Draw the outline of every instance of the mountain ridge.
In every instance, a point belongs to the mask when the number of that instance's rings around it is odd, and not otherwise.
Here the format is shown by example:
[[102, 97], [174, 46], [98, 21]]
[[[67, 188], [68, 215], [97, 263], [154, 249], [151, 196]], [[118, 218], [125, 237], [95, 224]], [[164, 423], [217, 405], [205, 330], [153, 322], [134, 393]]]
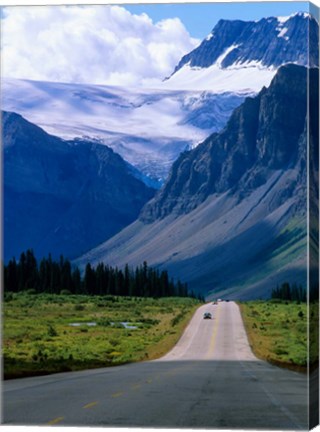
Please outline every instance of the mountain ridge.
[[10, 259], [28, 248], [32, 248], [38, 257], [51, 253], [54, 258], [62, 254], [71, 258], [93, 247], [117, 232], [136, 218], [143, 204], [152, 197], [154, 191], [132, 175], [128, 163], [106, 146], [100, 145], [94, 142], [80, 140], [66, 141], [48, 134], [40, 128], [27, 121], [18, 113], [2, 112], [3, 149], [4, 221], [4, 260]]
[[[200, 45], [181, 59], [173, 73], [175, 73], [185, 65], [188, 64], [192, 67], [206, 68], [214, 64], [220, 56], [224, 56], [219, 63], [221, 68], [229, 68], [233, 66], [239, 66], [254, 62], [260, 63], [264, 67], [272, 67], [277, 68], [287, 63], [294, 63], [306, 66], [313, 67], [319, 64], [319, 55], [316, 49], [317, 44], [310, 44], [310, 51], [308, 44], [309, 33], [311, 41], [317, 42], [319, 35], [319, 28], [316, 20], [309, 14], [300, 12], [286, 18], [270, 17], [255, 21], [228, 20], [220, 19], [210, 34], [204, 39]], [[226, 52], [231, 46], [232, 50]]]
[[319, 63], [318, 43], [319, 39], [319, 23], [310, 13], [298, 13], [288, 17], [275, 17], [263, 18], [258, 21], [220, 20], [209, 35], [195, 49], [183, 56], [171, 75], [164, 83], [166, 88], [174, 88], [187, 89], [191, 86], [205, 87], [220, 92], [229, 84], [229, 90], [259, 92], [263, 86], [269, 86], [271, 81], [279, 67], [289, 63], [316, 68]]
[[[101, 261], [114, 265], [134, 265], [145, 260], [152, 265], [167, 269], [171, 275], [187, 282], [192, 289], [207, 294], [209, 299], [221, 293], [237, 298], [261, 298], [268, 297], [273, 286], [284, 281], [300, 283], [305, 287], [307, 263], [307, 181], [306, 177], [307, 127], [307, 68], [295, 65], [288, 65], [280, 68], [270, 86], [264, 89], [254, 98], [248, 98], [233, 114], [223, 131], [212, 135], [195, 149], [180, 155], [165, 185], [143, 209], [138, 220], [105, 243], [75, 261], [79, 264], [89, 261], [94, 265]], [[316, 97], [312, 95], [311, 104], [316, 105]], [[314, 76], [319, 72], [314, 69], [309, 72]]]
[[[264, 87], [257, 97], [248, 97], [240, 107], [236, 108], [224, 129], [218, 134], [211, 135], [201, 144], [196, 149], [183, 153], [173, 166], [168, 182], [144, 208], [140, 216], [142, 222], [148, 222], [164, 217], [175, 209], [179, 215], [179, 211], [186, 212], [194, 208], [206, 199], [210, 194], [226, 192], [240, 183], [242, 194], [262, 183], [265, 169], [281, 169], [285, 163], [287, 168], [297, 163], [298, 147], [294, 150], [285, 147], [286, 140], [291, 138], [295, 143], [303, 131], [307, 107], [303, 103], [306, 99], [306, 88], [300, 89], [297, 83], [306, 82], [306, 68], [291, 65], [280, 68], [270, 86], [272, 92]], [[271, 113], [269, 118], [263, 118], [260, 108], [266, 113], [268, 103], [276, 105], [280, 112], [275, 114]], [[283, 103], [281, 107], [276, 100], [284, 96], [288, 102], [288, 106]], [[297, 103], [302, 113], [298, 123], [295, 113]], [[248, 169], [254, 169], [254, 175], [248, 178]], [[277, 141], [278, 146], [271, 148], [272, 141]], [[232, 132], [236, 130], [239, 136]], [[182, 198], [183, 205], [179, 206]], [[189, 199], [183, 198], [185, 194]], [[284, 79], [286, 87], [284, 91]]]

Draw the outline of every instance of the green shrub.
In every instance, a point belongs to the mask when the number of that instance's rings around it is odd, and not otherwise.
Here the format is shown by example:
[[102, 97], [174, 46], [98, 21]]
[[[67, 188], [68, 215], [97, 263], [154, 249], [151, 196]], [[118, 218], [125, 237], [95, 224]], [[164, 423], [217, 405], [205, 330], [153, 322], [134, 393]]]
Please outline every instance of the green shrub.
[[280, 347], [276, 347], [278, 348], [275, 348], [274, 353], [278, 355], [288, 355], [288, 351]]
[[96, 323], [100, 326], [105, 327], [109, 327], [111, 326], [111, 322], [108, 320], [104, 318], [101, 319]]
[[60, 291], [60, 295], [64, 295], [68, 296], [72, 294], [70, 290], [64, 289]]
[[34, 289], [27, 289], [29, 290], [25, 290], [23, 293], [27, 295], [36, 295], [37, 293], [38, 292]]
[[12, 301], [14, 297], [13, 298], [13, 293], [11, 292], [5, 292], [4, 295], [4, 302], [8, 302]]
[[48, 325], [48, 329], [47, 333], [49, 337], [56, 337], [58, 334], [55, 328], [50, 324]]
[[182, 311], [171, 320], [171, 325], [174, 326], [176, 325], [183, 319], [184, 315], [184, 311]]

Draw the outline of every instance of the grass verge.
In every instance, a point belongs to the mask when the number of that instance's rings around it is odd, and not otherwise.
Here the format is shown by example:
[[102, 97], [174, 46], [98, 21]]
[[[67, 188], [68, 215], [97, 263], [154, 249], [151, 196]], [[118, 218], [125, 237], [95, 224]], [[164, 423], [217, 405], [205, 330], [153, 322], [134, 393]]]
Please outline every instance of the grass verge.
[[[278, 300], [272, 300], [268, 301], [260, 301], [240, 302], [239, 304], [251, 348], [257, 357], [279, 366], [302, 372], [307, 372], [308, 358], [307, 305], [304, 303], [291, 302]], [[315, 364], [318, 359], [318, 344], [312, 340], [316, 339], [318, 333], [310, 331], [310, 365]], [[310, 306], [311, 329], [317, 328], [318, 313], [314, 313], [318, 310], [318, 302]]]
[[126, 363], [158, 358], [170, 350], [178, 340], [194, 312], [199, 305], [199, 301], [189, 298], [163, 298], [159, 299], [145, 298], [84, 296], [68, 295], [53, 295], [45, 294], [33, 295], [22, 293], [15, 294], [5, 295], [3, 306], [3, 362], [5, 379], [118, 365]]

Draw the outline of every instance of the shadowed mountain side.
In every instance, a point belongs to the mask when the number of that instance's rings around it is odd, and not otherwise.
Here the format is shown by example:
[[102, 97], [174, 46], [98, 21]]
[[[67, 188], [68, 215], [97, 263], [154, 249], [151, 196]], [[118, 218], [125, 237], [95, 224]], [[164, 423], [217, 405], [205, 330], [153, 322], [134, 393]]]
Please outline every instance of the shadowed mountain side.
[[309, 135], [310, 154], [309, 163], [310, 188], [309, 191], [310, 219], [309, 242], [309, 261], [311, 270], [310, 279], [310, 284], [317, 292], [319, 285], [319, 103], [314, 103], [312, 99], [317, 99], [319, 96], [319, 74], [310, 75], [310, 79], [309, 83], [311, 92], [311, 97], [309, 103], [310, 120]]
[[[175, 164], [165, 185], [142, 210], [139, 220], [108, 241], [79, 259], [76, 263], [83, 265], [88, 261], [96, 265], [99, 261], [118, 266], [139, 264], [145, 260], [151, 265], [167, 268], [171, 275], [189, 283], [190, 288], [212, 296], [217, 292], [223, 292], [235, 298], [267, 297], [274, 285], [286, 281], [306, 284], [307, 230], [307, 175], [306, 168], [307, 134], [307, 71], [304, 67], [289, 65], [281, 68], [268, 89], [263, 89], [256, 98], [247, 98], [243, 104], [235, 110], [224, 130], [211, 136], [194, 150], [183, 153]], [[311, 96], [311, 105], [317, 102]]]
[[[213, 290], [222, 290], [226, 293], [229, 287], [234, 287], [227, 292], [233, 298], [265, 297], [269, 295], [271, 288], [283, 279], [304, 284], [306, 280], [306, 222], [303, 216], [290, 221], [290, 216], [294, 203], [292, 199], [268, 215], [267, 210], [269, 204], [267, 198], [262, 202], [261, 197], [265, 188], [261, 188], [249, 199], [237, 205], [234, 199], [226, 194], [219, 197], [210, 197], [195, 210], [178, 218], [171, 216], [147, 225], [138, 220], [110, 240], [82, 257], [77, 263], [84, 266], [87, 261], [96, 264], [101, 261], [114, 265], [123, 266], [127, 263], [135, 265], [147, 260], [149, 264], [167, 269], [170, 274], [189, 282], [189, 288], [214, 296]], [[248, 204], [255, 209], [248, 215]]]
[[307, 126], [306, 122], [307, 106], [307, 77], [306, 68], [293, 65], [289, 65], [279, 69], [269, 88], [264, 88], [256, 98], [247, 98], [243, 104], [235, 110], [223, 131], [208, 138], [194, 150], [183, 153], [173, 166], [166, 184], [144, 208], [140, 216], [141, 220], [148, 223], [172, 214], [179, 215], [189, 212], [205, 201], [207, 197], [215, 193], [219, 194], [229, 191], [231, 195], [237, 196], [240, 201], [256, 189], [265, 184], [275, 170], [287, 170], [295, 167], [297, 171], [296, 179], [290, 183], [291, 191], [287, 186], [282, 190], [278, 190], [272, 207], [277, 207], [292, 195], [293, 189], [304, 187], [300, 197], [305, 199], [306, 173]]
[[54, 258], [62, 254], [71, 258], [85, 252], [118, 232], [137, 217], [142, 207], [153, 195], [154, 191], [132, 175], [130, 166], [118, 155], [106, 146], [83, 140], [66, 141], [48, 134], [19, 115], [12, 113], [4, 112], [2, 116], [3, 123], [4, 199], [4, 259], [8, 260], [14, 256], [18, 257], [23, 250], [33, 248], [37, 256], [44, 256], [51, 252]]

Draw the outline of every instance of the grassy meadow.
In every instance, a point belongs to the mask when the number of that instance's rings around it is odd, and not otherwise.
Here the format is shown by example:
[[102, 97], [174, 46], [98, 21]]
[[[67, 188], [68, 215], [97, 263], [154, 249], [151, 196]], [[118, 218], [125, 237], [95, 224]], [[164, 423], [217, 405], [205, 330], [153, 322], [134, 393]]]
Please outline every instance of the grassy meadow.
[[174, 346], [200, 302], [191, 298], [141, 298], [106, 296], [32, 294], [23, 293], [5, 293], [3, 307], [3, 363], [5, 379], [58, 372], [110, 366], [160, 357]]
[[[291, 302], [276, 299], [268, 301], [253, 301], [240, 303], [240, 307], [248, 336], [250, 345], [257, 356], [274, 364], [296, 370], [306, 371], [308, 360], [308, 333], [307, 320], [308, 316], [307, 303]], [[318, 357], [318, 343], [316, 343], [317, 333], [313, 330], [310, 334], [310, 364], [312, 365]], [[318, 303], [313, 303], [310, 307], [311, 328], [316, 329], [317, 327], [316, 323], [318, 318]]]

